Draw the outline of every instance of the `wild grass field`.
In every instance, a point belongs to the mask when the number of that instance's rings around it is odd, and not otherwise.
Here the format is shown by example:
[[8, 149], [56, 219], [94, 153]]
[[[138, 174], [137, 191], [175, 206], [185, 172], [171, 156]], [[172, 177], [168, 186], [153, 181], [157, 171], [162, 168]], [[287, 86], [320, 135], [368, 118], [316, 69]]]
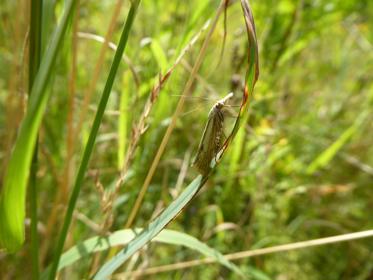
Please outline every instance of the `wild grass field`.
[[[0, 279], [183, 279], [368, 280], [373, 278], [373, 1], [365, 0], [278, 0], [223, 0], [155, 1], [1, 0], [0, 8]], [[223, 118], [213, 110], [230, 91], [234, 96], [220, 108]], [[208, 167], [200, 173], [193, 163], [201, 157], [201, 150]]]

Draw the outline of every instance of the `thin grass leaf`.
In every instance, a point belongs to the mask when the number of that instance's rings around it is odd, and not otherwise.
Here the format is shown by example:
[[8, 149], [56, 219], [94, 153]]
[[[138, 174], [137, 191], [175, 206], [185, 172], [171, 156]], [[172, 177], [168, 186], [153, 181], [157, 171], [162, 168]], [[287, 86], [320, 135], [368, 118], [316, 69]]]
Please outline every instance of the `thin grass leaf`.
[[[139, 234], [143, 229], [127, 229], [118, 231], [106, 237], [96, 236], [78, 244], [70, 249], [62, 255], [58, 268], [58, 271], [75, 263], [81, 259], [89, 256], [96, 252], [103, 251], [113, 247], [127, 244]], [[243, 275], [243, 274], [236, 265], [226, 260], [220, 252], [208, 246], [204, 243], [193, 237], [184, 233], [165, 229], [151, 241], [169, 244], [183, 246], [196, 251], [207, 257], [213, 258], [217, 262], [231, 270], [239, 274]], [[43, 272], [42, 279], [45, 279], [46, 275], [48, 274], [49, 268]]]
[[25, 212], [26, 186], [29, 175], [31, 161], [38, 132], [48, 99], [52, 91], [45, 91], [49, 80], [51, 71], [55, 63], [56, 57], [58, 52], [61, 48], [66, 30], [69, 22], [72, 17], [74, 8], [76, 1], [68, 1], [60, 23], [54, 33], [47, 50], [42, 60], [40, 68], [34, 82], [30, 96], [29, 105], [25, 116], [21, 124], [20, 128], [13, 152], [8, 165], [0, 198], [0, 246], [5, 248], [11, 252], [15, 252], [20, 248], [24, 241], [24, 224]]
[[249, 95], [252, 95], [255, 85], [259, 77], [259, 57], [257, 40], [256, 35], [256, 31], [254, 19], [251, 10], [248, 0], [241, 0], [241, 4], [244, 16], [245, 22], [248, 38], [249, 43], [248, 60], [248, 69], [246, 74], [244, 91], [243, 93], [241, 105], [239, 113], [237, 117], [231, 133], [227, 138], [223, 146], [222, 153], [221, 152], [220, 157], [223, 155], [226, 149], [235, 136], [240, 126], [241, 118], [246, 119], [245, 114], [247, 114], [247, 108], [249, 104]]
[[251, 94], [259, 77], [259, 54], [257, 41], [255, 24], [254, 20], [248, 0], [241, 0], [241, 5], [243, 10], [244, 16], [247, 32], [249, 42], [249, 46], [248, 65], [249, 65], [246, 77], [246, 86], [248, 86]]
[[56, 0], [53, 0], [49, 1], [42, 1], [43, 3], [42, 12], [43, 10], [42, 17], [42, 47], [42, 53], [44, 53], [48, 43], [52, 35], [53, 28], [55, 19], [55, 13], [57, 2]]
[[[29, 187], [30, 191], [30, 215], [31, 219], [30, 230], [31, 249], [32, 269], [32, 279], [39, 279], [39, 239], [37, 227], [38, 221], [38, 201], [37, 180], [38, 158], [38, 146], [36, 143], [30, 171]], [[29, 55], [29, 93], [31, 93], [35, 78], [39, 69], [41, 60], [42, 38], [41, 28], [42, 28], [42, 0], [37, 0], [31, 5], [30, 24]]]
[[163, 228], [175, 218], [178, 214], [193, 198], [207, 179], [207, 177], [198, 176], [183, 192], [180, 196], [169, 205], [154, 221], [149, 224], [147, 228], [142, 231], [136, 238], [129, 242], [125, 249], [124, 249], [105, 264], [101, 268], [95, 276], [93, 280], [107, 279], [108, 275], [109, 276], [136, 252], [149, 242], [156, 236], [160, 233]]
[[120, 39], [117, 50], [116, 50], [107, 80], [100, 100], [87, 143], [85, 147], [82, 159], [78, 171], [68, 206], [61, 232], [58, 241], [49, 277], [52, 280], [55, 278], [60, 257], [62, 253], [64, 245], [72, 219], [73, 214], [76, 204], [84, 179], [85, 174], [94, 146], [98, 132], [105, 110], [117, 72], [122, 57], [126, 46], [131, 28], [139, 6], [140, 0], [131, 2], [131, 7], [128, 14]]

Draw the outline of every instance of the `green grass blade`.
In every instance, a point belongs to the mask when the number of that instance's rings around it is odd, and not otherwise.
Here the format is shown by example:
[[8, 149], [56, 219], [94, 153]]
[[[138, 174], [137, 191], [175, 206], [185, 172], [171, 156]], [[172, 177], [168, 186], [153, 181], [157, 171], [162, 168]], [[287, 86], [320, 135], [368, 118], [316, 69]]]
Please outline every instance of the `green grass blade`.
[[[137, 229], [135, 230], [129, 229], [117, 231], [106, 237], [95, 236], [71, 248], [62, 255], [58, 268], [60, 270], [75, 263], [76, 262], [81, 259], [89, 256], [96, 252], [103, 251], [115, 246], [126, 245], [140, 233], [143, 229]], [[151, 241], [169, 244], [183, 246], [196, 251], [207, 257], [211, 257], [217, 262], [231, 270], [239, 274], [244, 275], [234, 263], [227, 261], [220, 252], [208, 246], [204, 243], [193, 237], [187, 234], [171, 230], [165, 229]], [[48, 268], [43, 274], [42, 279], [48, 274]]]
[[57, 54], [61, 47], [66, 30], [69, 22], [72, 17], [74, 5], [76, 1], [70, 0], [67, 4], [61, 21], [54, 33], [49, 46], [42, 60], [41, 65], [32, 88], [28, 109], [22, 122], [20, 128], [13, 152], [8, 165], [0, 198], [0, 246], [5, 248], [11, 252], [17, 251], [24, 242], [24, 226], [25, 210], [26, 188], [33, 153], [37, 135], [50, 93], [50, 91], [45, 91], [50, 75], [52, 67], [54, 66]]
[[[37, 177], [38, 155], [38, 145], [36, 142], [30, 173], [29, 187], [30, 191], [30, 211], [31, 223], [30, 228], [31, 234], [31, 247], [32, 279], [39, 279], [39, 240], [37, 227], [38, 221], [38, 206]], [[42, 37], [41, 26], [42, 28], [42, 0], [36, 0], [31, 6], [30, 13], [30, 18], [29, 61], [29, 94], [30, 94], [38, 71], [40, 66], [41, 59]]]
[[95, 280], [106, 279], [110, 275], [136, 252], [139, 250], [161, 232], [162, 229], [176, 217], [181, 210], [190, 202], [207, 179], [207, 177], [198, 176], [183, 192], [180, 196], [169, 205], [154, 221], [149, 224], [147, 228], [142, 231], [139, 235], [128, 244], [125, 249], [120, 252], [105, 264], [103, 266], [94, 277]]
[[259, 60], [258, 47], [256, 35], [256, 29], [250, 5], [248, 0], [241, 0], [241, 5], [243, 10], [246, 27], [249, 43], [248, 66], [248, 70], [246, 76], [246, 85], [248, 88], [250, 94], [252, 94], [255, 84], [259, 77]]
[[133, 2], [129, 11], [114, 58], [101, 98], [92, 126], [88, 140], [86, 145], [84, 151], [81, 163], [79, 167], [67, 210], [62, 228], [57, 245], [49, 277], [49, 279], [55, 279], [55, 274], [56, 274], [59, 261], [71, 222], [73, 213], [83, 182], [85, 173], [87, 169], [90, 157], [92, 153], [95, 142], [105, 109], [109, 98], [116, 74], [128, 40], [129, 35], [137, 10], [140, 0], [138, 0]]
[[255, 85], [259, 77], [259, 57], [255, 23], [254, 20], [250, 5], [248, 0], [241, 0], [241, 5], [243, 12], [246, 28], [249, 43], [248, 56], [248, 67], [245, 79], [245, 85], [239, 114], [235, 122], [231, 132], [224, 144], [222, 156], [225, 150], [229, 145], [236, 135], [240, 126], [241, 119], [247, 120], [248, 108], [249, 102], [249, 98], [253, 93]]

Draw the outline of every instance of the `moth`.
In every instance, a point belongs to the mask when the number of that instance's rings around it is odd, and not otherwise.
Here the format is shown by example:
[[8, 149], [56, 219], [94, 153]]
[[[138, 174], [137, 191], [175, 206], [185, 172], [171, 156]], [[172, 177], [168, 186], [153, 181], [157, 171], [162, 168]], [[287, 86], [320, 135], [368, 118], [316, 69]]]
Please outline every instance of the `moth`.
[[197, 170], [197, 171], [203, 175], [207, 175], [211, 169], [210, 165], [213, 158], [217, 156], [222, 147], [224, 135], [223, 129], [224, 119], [223, 108], [229, 99], [230, 100], [233, 96], [232, 92], [226, 96], [215, 103], [211, 109], [208, 115], [208, 119], [201, 138], [195, 159], [194, 159], [192, 164]]

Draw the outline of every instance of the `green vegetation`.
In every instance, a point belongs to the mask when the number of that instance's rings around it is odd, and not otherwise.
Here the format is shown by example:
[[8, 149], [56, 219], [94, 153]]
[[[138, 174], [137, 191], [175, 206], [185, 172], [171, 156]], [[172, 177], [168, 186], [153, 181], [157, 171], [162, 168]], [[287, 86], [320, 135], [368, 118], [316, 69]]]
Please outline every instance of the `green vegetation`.
[[[294, 279], [371, 279], [373, 274], [373, 226], [372, 214], [373, 196], [373, 1], [252, 0], [250, 4], [256, 27], [255, 34], [246, 0], [238, 1], [121, 1], [5, 1], [0, 6], [0, 208], [0, 279], [54, 279], [58, 273], [61, 279], [105, 279], [109, 274], [114, 279]], [[225, 139], [224, 154], [208, 175], [202, 176], [191, 166], [211, 107], [231, 91], [235, 95], [226, 108], [224, 127]], [[336, 238], [318, 241], [317, 247], [310, 243], [295, 243], [332, 236]], [[259, 79], [256, 61], [256, 41], [259, 49]], [[269, 248], [285, 244], [290, 246]]]

